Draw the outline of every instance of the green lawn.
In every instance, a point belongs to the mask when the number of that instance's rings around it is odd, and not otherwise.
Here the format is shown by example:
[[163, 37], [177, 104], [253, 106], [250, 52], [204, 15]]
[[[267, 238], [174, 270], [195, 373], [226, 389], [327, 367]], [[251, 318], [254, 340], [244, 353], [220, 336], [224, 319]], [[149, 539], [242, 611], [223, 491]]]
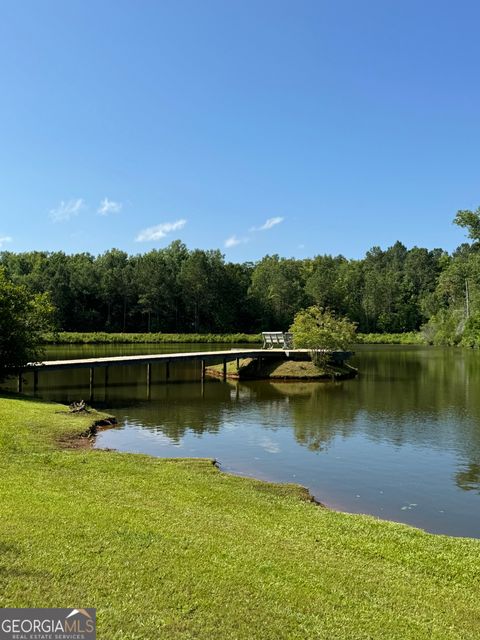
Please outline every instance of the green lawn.
[[161, 460], [145, 456], [88, 450], [58, 450], [58, 439], [87, 430], [97, 416], [81, 417], [64, 414], [65, 407], [3, 395], [0, 401], [0, 606], [97, 607], [99, 639], [260, 639], [403, 639], [480, 638], [480, 541], [429, 535], [406, 526], [330, 511], [307, 501], [305, 492], [298, 487], [273, 485], [222, 474], [207, 460]]

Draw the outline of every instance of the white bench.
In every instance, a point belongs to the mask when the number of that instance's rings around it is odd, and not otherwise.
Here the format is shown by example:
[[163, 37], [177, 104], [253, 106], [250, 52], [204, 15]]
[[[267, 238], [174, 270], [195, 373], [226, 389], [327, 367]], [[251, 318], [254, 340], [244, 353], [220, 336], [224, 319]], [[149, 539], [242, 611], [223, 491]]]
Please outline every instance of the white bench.
[[293, 334], [288, 332], [262, 332], [262, 336], [263, 342], [262, 348], [267, 349], [280, 348], [285, 349], [289, 349], [293, 348]]

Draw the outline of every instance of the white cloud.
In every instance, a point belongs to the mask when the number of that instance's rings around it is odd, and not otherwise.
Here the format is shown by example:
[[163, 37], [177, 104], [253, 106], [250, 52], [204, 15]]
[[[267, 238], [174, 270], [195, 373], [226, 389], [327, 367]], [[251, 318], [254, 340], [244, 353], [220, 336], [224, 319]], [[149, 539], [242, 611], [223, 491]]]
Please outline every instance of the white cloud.
[[51, 219], [55, 222], [59, 222], [66, 221], [77, 215], [81, 210], [85, 208], [85, 201], [81, 198], [76, 199], [72, 199], [68, 201], [61, 201], [58, 207], [54, 209], [50, 210], [49, 214]]
[[173, 222], [164, 223], [151, 227], [145, 229], [139, 232], [136, 238], [137, 243], [138, 242], [155, 241], [164, 238], [168, 234], [174, 231], [181, 229], [185, 226], [187, 221], [184, 219], [180, 219], [180, 220]]
[[96, 211], [101, 215], [106, 216], [112, 213], [116, 213], [120, 212], [123, 206], [122, 202], [116, 202], [105, 197], [101, 202], [99, 207]]
[[262, 226], [258, 227], [253, 227], [249, 230], [254, 231], [261, 231], [268, 230], [284, 221], [284, 217], [276, 216], [278, 217], [273, 217], [266, 220], [266, 221]]
[[243, 243], [247, 243], [248, 242], [248, 238], [239, 238], [235, 235], [233, 235], [228, 238], [225, 241], [224, 245], [226, 248], [230, 248]]
[[9, 236], [0, 236], [0, 249], [6, 244], [12, 242], [13, 240], [13, 238]]
[[259, 443], [260, 446], [269, 453], [274, 454], [279, 453], [281, 450], [279, 444], [267, 436], [267, 437], [262, 438], [260, 442]]

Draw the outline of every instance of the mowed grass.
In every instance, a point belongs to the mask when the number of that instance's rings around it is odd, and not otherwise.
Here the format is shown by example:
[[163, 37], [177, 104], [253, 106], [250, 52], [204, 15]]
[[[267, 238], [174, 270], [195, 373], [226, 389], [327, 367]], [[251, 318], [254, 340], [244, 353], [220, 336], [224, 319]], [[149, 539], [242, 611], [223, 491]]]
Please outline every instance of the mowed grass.
[[430, 535], [405, 526], [327, 510], [308, 501], [306, 492], [296, 486], [274, 485], [223, 474], [208, 460], [166, 460], [107, 451], [58, 449], [58, 440], [87, 430], [97, 415], [82, 417], [69, 415], [58, 405], [5, 396], [0, 398], [0, 607], [97, 607], [99, 639], [294, 639], [432, 639], [480, 637], [480, 542]]

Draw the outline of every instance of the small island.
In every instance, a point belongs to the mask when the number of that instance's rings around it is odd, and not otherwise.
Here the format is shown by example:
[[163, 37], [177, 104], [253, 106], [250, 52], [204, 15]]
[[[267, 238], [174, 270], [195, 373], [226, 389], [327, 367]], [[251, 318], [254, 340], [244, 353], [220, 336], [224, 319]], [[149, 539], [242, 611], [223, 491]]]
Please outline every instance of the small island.
[[[343, 317], [337, 317], [334, 312], [314, 305], [297, 313], [291, 326], [289, 332], [266, 332], [262, 333], [264, 347], [269, 357], [242, 358], [238, 357], [236, 361], [207, 367], [206, 374], [214, 377], [229, 378], [244, 380], [310, 380], [314, 381], [325, 380], [341, 380], [355, 377], [359, 371], [345, 362], [354, 354], [347, 350], [349, 345], [354, 343], [356, 328], [356, 324]], [[271, 357], [273, 348], [278, 353], [278, 357]]]
[[[238, 367], [236, 361], [227, 363], [226, 377], [231, 379], [246, 380], [283, 380], [302, 381], [310, 380], [315, 381], [324, 380], [328, 381], [354, 378], [359, 371], [344, 361], [337, 362], [331, 359], [323, 364], [315, 364], [308, 353], [294, 358], [270, 358], [266, 359], [244, 358], [238, 360]], [[213, 377], [223, 378], [223, 364], [206, 367], [206, 374]]]

